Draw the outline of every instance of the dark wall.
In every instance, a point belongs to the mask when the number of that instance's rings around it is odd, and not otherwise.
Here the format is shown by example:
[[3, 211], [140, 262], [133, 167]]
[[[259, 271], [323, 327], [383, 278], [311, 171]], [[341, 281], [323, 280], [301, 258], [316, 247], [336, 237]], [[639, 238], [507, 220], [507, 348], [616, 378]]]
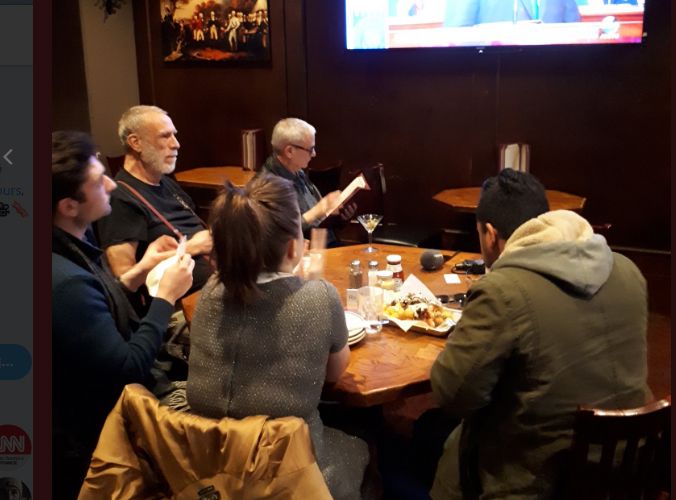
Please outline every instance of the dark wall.
[[135, 1], [141, 99], [167, 108], [179, 128], [182, 145], [180, 168], [240, 162], [240, 128], [264, 126], [268, 137], [276, 119], [289, 114], [306, 118], [318, 128], [316, 163], [329, 164], [341, 159], [346, 165], [379, 161], [385, 163], [388, 183], [387, 218], [405, 223], [422, 219], [447, 228], [459, 222], [456, 215], [430, 198], [442, 188], [476, 185], [497, 171], [497, 144], [516, 141], [531, 143], [531, 170], [548, 187], [584, 196], [588, 199], [584, 214], [592, 223], [613, 223], [608, 239], [614, 244], [661, 249], [670, 249], [669, 131], [670, 127], [670, 2], [655, 0], [648, 3], [645, 29], [649, 35], [642, 46], [547, 47], [500, 53], [481, 53], [468, 49], [445, 49], [349, 52], [344, 49], [344, 3], [340, 1], [271, 1], [272, 63], [260, 68], [167, 66], [159, 60], [159, 8], [156, 0]]
[[178, 169], [183, 169], [204, 166], [241, 164], [241, 129], [264, 127], [268, 136], [274, 124], [287, 110], [287, 84], [286, 80], [287, 52], [285, 41], [285, 21], [284, 2], [270, 1], [270, 25], [272, 60], [270, 64], [255, 66], [231, 65], [177, 64], [165, 63], [161, 60], [160, 9], [158, 0], [134, 0], [140, 97], [142, 104], [155, 104], [167, 110], [179, 132], [181, 147]]
[[53, 96], [52, 124], [53, 130], [70, 129], [89, 131], [90, 127], [87, 88], [84, 65], [83, 47], [78, 0], [60, 0], [53, 4], [52, 14], [53, 18], [52, 42], [53, 54], [52, 90]]

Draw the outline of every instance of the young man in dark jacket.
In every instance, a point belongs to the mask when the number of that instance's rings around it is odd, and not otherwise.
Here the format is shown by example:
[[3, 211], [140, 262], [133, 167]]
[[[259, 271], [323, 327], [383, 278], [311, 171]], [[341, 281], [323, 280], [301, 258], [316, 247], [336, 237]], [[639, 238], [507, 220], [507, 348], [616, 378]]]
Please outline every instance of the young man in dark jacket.
[[646, 330], [647, 322], [646, 283], [637, 267], [624, 256], [613, 253], [602, 236], [593, 233], [591, 226], [576, 213], [561, 210], [549, 212], [543, 187], [532, 175], [507, 169], [484, 183], [476, 217], [482, 253], [489, 272], [471, 287], [462, 317], [433, 366], [431, 376], [432, 388], [440, 405], [463, 422], [448, 437], [431, 493], [432, 499], [461, 498], [547, 498], [556, 490], [565, 452], [570, 447], [575, 411], [580, 404], [609, 409], [642, 406], [652, 396], [647, 386]]
[[151, 370], [176, 302], [191, 286], [194, 261], [186, 254], [168, 268], [160, 282], [156, 296], [144, 318], [139, 319], [127, 300], [124, 288], [133, 291], [143, 283], [149, 271], [160, 261], [176, 253], [177, 243], [169, 237], [154, 242], [141, 260], [117, 280], [102, 267], [100, 250], [89, 238], [89, 225], [110, 212], [110, 192], [117, 187], [115, 182], [107, 176], [88, 135], [80, 132], [55, 132], [52, 137], [52, 193], [53, 215], [52, 268], [53, 430], [54, 498], [76, 498], [105, 418], [116, 402], [124, 386], [129, 383], [143, 383], [152, 388]]

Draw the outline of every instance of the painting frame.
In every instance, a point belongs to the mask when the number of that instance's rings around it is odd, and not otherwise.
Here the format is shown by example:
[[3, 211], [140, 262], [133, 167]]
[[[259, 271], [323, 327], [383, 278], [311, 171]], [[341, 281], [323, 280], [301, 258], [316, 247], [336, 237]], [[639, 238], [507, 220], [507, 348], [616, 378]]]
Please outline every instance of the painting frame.
[[167, 64], [194, 63], [210, 65], [264, 63], [269, 63], [271, 59], [268, 0], [160, 0], [161, 31], [161, 53], [162, 61]]

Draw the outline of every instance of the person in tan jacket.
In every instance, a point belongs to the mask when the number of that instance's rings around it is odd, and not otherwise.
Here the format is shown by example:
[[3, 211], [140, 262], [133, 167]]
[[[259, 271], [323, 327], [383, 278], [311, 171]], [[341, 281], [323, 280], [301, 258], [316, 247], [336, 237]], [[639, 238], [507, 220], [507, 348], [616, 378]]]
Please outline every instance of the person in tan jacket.
[[637, 268], [629, 259], [611, 251], [602, 235], [595, 234], [585, 219], [570, 211], [549, 211], [544, 189], [532, 175], [507, 169], [484, 183], [476, 215], [482, 254], [489, 272], [470, 288], [462, 317], [433, 366], [431, 376], [433, 392], [440, 405], [463, 422], [448, 437], [431, 492], [432, 498], [549, 498], [555, 491], [565, 463], [565, 452], [570, 446], [575, 411], [580, 404], [609, 409], [642, 406], [652, 396], [647, 386], [646, 336], [647, 314], [646, 282]]

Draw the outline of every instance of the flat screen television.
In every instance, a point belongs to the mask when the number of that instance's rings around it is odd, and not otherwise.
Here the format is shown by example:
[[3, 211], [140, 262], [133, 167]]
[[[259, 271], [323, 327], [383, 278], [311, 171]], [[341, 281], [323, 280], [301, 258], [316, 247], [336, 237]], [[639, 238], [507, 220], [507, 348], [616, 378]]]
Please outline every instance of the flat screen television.
[[346, 45], [349, 50], [437, 47], [459, 47], [526, 46], [592, 44], [640, 43], [644, 37], [643, 24], [645, 0], [345, 0], [346, 24]]

